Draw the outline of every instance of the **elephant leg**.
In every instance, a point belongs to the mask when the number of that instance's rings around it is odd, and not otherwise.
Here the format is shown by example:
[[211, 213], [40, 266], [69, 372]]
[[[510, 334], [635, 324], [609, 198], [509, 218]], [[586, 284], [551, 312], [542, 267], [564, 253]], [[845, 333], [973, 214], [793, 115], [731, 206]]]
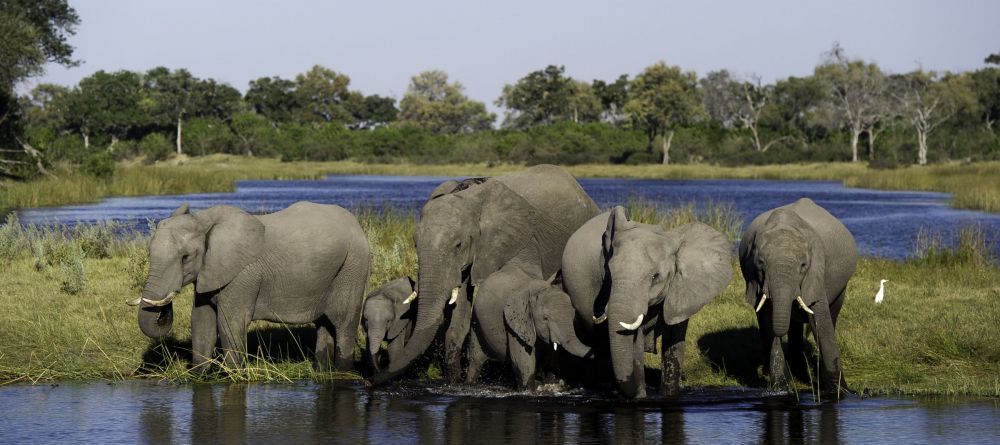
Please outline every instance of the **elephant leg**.
[[508, 338], [508, 355], [512, 363], [516, 374], [518, 389], [530, 389], [536, 383], [535, 379], [536, 367], [536, 352], [534, 348], [530, 351], [516, 339]]
[[324, 316], [315, 321], [316, 329], [316, 337], [314, 370], [321, 372], [328, 372], [333, 371], [336, 348], [334, 337], [335, 332], [335, 328], [328, 318], [328, 317]]
[[207, 368], [213, 358], [216, 343], [218, 339], [218, 320], [216, 308], [211, 302], [211, 295], [199, 294], [195, 298], [191, 318], [192, 360], [192, 368], [203, 370]]
[[685, 342], [688, 320], [682, 322], [674, 325], [667, 325], [665, 333], [662, 338], [661, 357], [662, 363], [661, 370], [660, 395], [665, 396], [673, 396], [679, 394], [681, 386], [682, 368], [683, 360], [685, 349]]
[[469, 384], [475, 383], [478, 379], [478, 375], [482, 368], [488, 357], [479, 341], [475, 328], [470, 331], [467, 351], [468, 365], [465, 382]]
[[[331, 324], [328, 328], [332, 328], [331, 334], [334, 344], [326, 350], [332, 355], [332, 364], [339, 372], [353, 371], [355, 367], [354, 354], [357, 342], [365, 287], [369, 271], [367, 260], [362, 264], [346, 264], [334, 279], [331, 291], [328, 297], [324, 314]], [[323, 365], [327, 370], [331, 370], [329, 356]], [[317, 358], [321, 350], [317, 344]]]
[[221, 298], [218, 307], [217, 328], [223, 352], [223, 361], [226, 367], [240, 367], [247, 356], [247, 328], [251, 320], [251, 313], [245, 305], [224, 302]]
[[833, 322], [829, 307], [823, 301], [812, 306], [814, 313], [809, 319], [814, 336], [819, 347], [821, 358], [820, 381], [824, 388], [824, 392], [846, 394], [850, 393], [840, 362], [839, 347]]
[[341, 324], [335, 327], [334, 335], [335, 345], [335, 351], [334, 366], [339, 371], [350, 371], [354, 370], [354, 353], [357, 337], [357, 326], [359, 326], [359, 316], [353, 317], [353, 324], [347, 323]]
[[445, 379], [453, 384], [461, 381], [462, 376], [461, 355], [470, 329], [472, 313], [472, 304], [468, 297], [468, 290], [472, 286], [465, 286], [465, 297], [460, 296], [452, 309], [451, 320], [445, 335]]
[[786, 388], [787, 384], [785, 360], [780, 337], [776, 337], [773, 333], [771, 312], [769, 308], [765, 308], [757, 313], [762, 352], [764, 359], [764, 369], [767, 375], [768, 385], [769, 389], [774, 390], [781, 390]]
[[387, 354], [389, 365], [400, 358], [405, 346], [404, 340], [401, 336], [396, 338], [389, 342], [386, 351], [386, 356]]
[[787, 358], [788, 366], [793, 376], [800, 377], [807, 377], [806, 368], [807, 361], [805, 356], [804, 337], [804, 324], [792, 320], [789, 325], [788, 338], [788, 354]]
[[633, 373], [634, 381], [637, 385], [637, 389], [635, 398], [640, 399], [646, 397], [645, 365], [644, 360], [644, 335], [641, 328], [636, 331], [635, 338], [635, 342], [633, 345]]

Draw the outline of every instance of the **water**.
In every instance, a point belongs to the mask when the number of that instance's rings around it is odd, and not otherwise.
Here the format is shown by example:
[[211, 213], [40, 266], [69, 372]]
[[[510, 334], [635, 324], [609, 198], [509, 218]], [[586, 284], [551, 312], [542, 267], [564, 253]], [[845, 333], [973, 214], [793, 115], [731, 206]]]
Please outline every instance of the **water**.
[[[925, 192], [900, 192], [845, 188], [838, 182], [822, 181], [580, 179], [582, 186], [602, 208], [625, 203], [632, 197], [639, 197], [662, 206], [671, 206], [694, 202], [731, 203], [748, 224], [758, 213], [808, 196], [843, 221], [855, 236], [861, 254], [899, 259], [912, 253], [918, 232], [922, 227], [942, 234], [946, 240], [953, 240], [962, 225], [978, 223], [985, 229], [995, 250], [999, 253], [1000, 215], [953, 209], [947, 206], [949, 194]], [[110, 198], [96, 204], [20, 210], [19, 215], [23, 223], [90, 223], [106, 220], [133, 223], [143, 230], [147, 219], [155, 221], [166, 217], [182, 203], [190, 203], [193, 211], [219, 204], [231, 204], [256, 213], [276, 211], [300, 200], [337, 204], [348, 208], [389, 206], [406, 211], [419, 209], [432, 189], [448, 178], [433, 177], [334, 175], [317, 181], [238, 181], [236, 192], [144, 197]]]
[[891, 398], [853, 399], [839, 403], [816, 403], [807, 396], [798, 404], [784, 396], [768, 396], [750, 389], [690, 390], [676, 400], [653, 399], [637, 402], [598, 398], [584, 393], [552, 395], [513, 394], [491, 388], [446, 387], [398, 387], [368, 392], [355, 382], [318, 384], [184, 385], [131, 382], [127, 383], [81, 383], [35, 386], [17, 385], [0, 388], [0, 443], [302, 443], [466, 443], [489, 444], [552, 443], [823, 443], [893, 443], [916, 444], [957, 443], [995, 443], [1000, 437], [1000, 406], [996, 400], [947, 400]]

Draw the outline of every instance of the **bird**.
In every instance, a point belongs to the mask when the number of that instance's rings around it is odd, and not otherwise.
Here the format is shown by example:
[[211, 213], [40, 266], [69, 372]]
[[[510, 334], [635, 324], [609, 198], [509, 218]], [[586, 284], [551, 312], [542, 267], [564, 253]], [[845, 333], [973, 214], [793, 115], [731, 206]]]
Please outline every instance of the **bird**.
[[884, 284], [890, 280], [883, 279], [881, 280], [880, 281], [880, 285], [879, 289], [874, 298], [875, 298], [875, 304], [879, 304], [883, 301], [884, 297]]

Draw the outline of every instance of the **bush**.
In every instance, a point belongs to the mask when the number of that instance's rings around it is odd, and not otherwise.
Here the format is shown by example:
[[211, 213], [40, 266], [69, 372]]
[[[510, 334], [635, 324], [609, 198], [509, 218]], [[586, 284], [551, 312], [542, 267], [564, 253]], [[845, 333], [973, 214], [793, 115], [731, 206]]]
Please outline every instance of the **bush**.
[[96, 224], [94, 225], [76, 225], [73, 231], [73, 236], [83, 253], [89, 258], [111, 258], [111, 249], [115, 236], [113, 232], [113, 226], [109, 224]]
[[0, 261], [10, 261], [19, 257], [24, 246], [24, 233], [16, 213], [10, 213], [7, 217], [3, 225], [0, 225]]
[[125, 266], [125, 274], [128, 278], [129, 287], [131, 291], [138, 293], [143, 289], [148, 276], [149, 254], [147, 244], [139, 244], [127, 253], [128, 260]]
[[76, 248], [71, 250], [70, 257], [61, 266], [63, 278], [61, 284], [60, 289], [67, 294], [74, 295], [83, 292], [86, 288], [86, 278], [83, 261], [85, 256], [82, 249], [74, 245]]
[[110, 153], [103, 151], [102, 151], [89, 155], [82, 166], [83, 171], [87, 174], [96, 178], [104, 180], [110, 179], [113, 175], [115, 170], [115, 164]]
[[153, 162], [167, 159], [174, 151], [174, 146], [162, 133], [150, 133], [143, 138], [139, 143], [136, 148], [139, 154], [146, 156], [146, 162]]

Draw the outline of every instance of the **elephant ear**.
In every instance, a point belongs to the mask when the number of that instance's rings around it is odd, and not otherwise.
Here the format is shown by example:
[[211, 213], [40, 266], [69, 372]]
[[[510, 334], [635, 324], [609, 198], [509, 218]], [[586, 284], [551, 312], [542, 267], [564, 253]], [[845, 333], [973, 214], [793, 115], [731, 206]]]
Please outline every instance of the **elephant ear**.
[[428, 199], [432, 200], [441, 196], [452, 193], [455, 189], [461, 182], [454, 180], [449, 180], [442, 183], [432, 190], [430, 194]]
[[674, 231], [679, 237], [679, 245], [673, 259], [675, 263], [674, 272], [669, 282], [663, 308], [663, 317], [666, 323], [672, 325], [688, 319], [704, 306], [713, 298], [724, 290], [730, 281], [732, 274], [731, 245], [725, 235], [702, 223], [689, 223]]
[[509, 298], [504, 308], [504, 316], [505, 322], [509, 329], [513, 332], [520, 342], [527, 346], [533, 346], [536, 340], [537, 336], [531, 310], [531, 300], [535, 297], [535, 293], [531, 292], [518, 292]]
[[824, 248], [818, 237], [812, 230], [807, 230], [804, 234], [806, 238], [807, 268], [801, 286], [801, 296], [807, 305], [811, 306], [815, 303], [827, 299], [825, 283], [825, 255]]
[[616, 235], [624, 230], [634, 227], [636, 223], [630, 220], [627, 216], [624, 206], [615, 206], [611, 211], [608, 218], [607, 227], [602, 238], [603, 252], [606, 259], [610, 259], [612, 252], [612, 246]]
[[172, 212], [170, 216], [173, 217], [182, 215], [187, 214], [189, 214], [189, 204], [187, 203], [183, 203], [182, 205]]
[[196, 292], [201, 293], [212, 292], [231, 282], [242, 270], [263, 252], [265, 226], [255, 217], [238, 208], [231, 206], [216, 206], [194, 215], [208, 227], [205, 239], [204, 261], [196, 282]]
[[412, 319], [403, 317], [409, 309], [408, 305], [394, 304], [394, 310], [396, 311], [394, 320], [389, 324], [386, 335], [386, 340], [391, 340], [396, 338], [412, 323]]
[[488, 181], [482, 186], [481, 207], [479, 222], [479, 235], [473, 242], [474, 259], [471, 272], [473, 285], [479, 285], [488, 276], [497, 271], [518, 254], [523, 248], [537, 243], [534, 239], [534, 210], [528, 202], [499, 181]]

